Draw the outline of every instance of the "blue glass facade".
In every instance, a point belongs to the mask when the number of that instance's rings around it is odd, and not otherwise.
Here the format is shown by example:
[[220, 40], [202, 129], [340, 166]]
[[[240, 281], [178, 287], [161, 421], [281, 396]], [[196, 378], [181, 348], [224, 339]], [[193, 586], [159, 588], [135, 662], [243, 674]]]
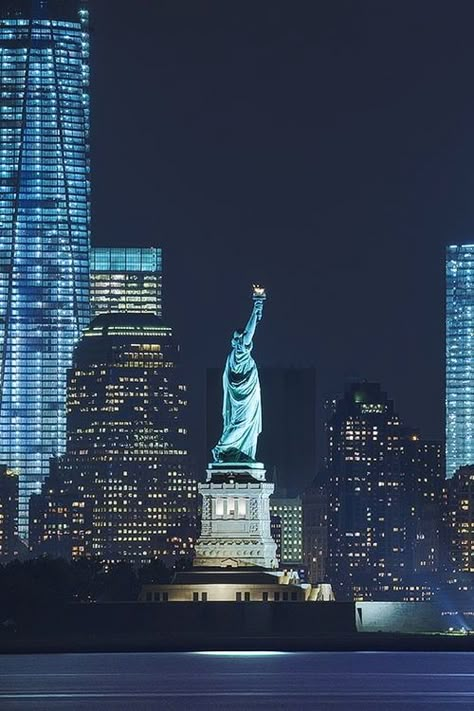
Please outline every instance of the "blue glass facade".
[[459, 467], [474, 464], [474, 244], [470, 245], [451, 245], [447, 247], [446, 268], [446, 473], [448, 478], [452, 477]]
[[65, 412], [66, 370], [71, 364], [74, 345], [89, 320], [89, 266], [90, 194], [89, 175], [88, 12], [84, 3], [71, 0], [10, 1], [0, 6], [0, 395], [0, 461], [19, 472], [19, 534], [26, 539], [28, 530], [28, 503], [31, 493], [38, 491], [48, 471], [50, 457], [65, 449]]
[[152, 313], [162, 318], [162, 250], [158, 248], [120, 248], [98, 247], [91, 250], [91, 305], [92, 317], [107, 313], [131, 312], [140, 313]]

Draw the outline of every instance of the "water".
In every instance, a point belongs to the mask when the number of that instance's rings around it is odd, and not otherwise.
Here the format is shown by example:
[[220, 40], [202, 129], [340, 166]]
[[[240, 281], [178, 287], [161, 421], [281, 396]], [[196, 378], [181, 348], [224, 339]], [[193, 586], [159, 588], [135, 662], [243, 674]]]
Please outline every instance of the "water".
[[236, 711], [246, 709], [357, 711], [383, 709], [387, 711], [474, 708], [474, 653], [253, 653], [85, 654], [0, 656], [0, 708], [27, 711], [88, 710], [134, 711], [139, 709]]

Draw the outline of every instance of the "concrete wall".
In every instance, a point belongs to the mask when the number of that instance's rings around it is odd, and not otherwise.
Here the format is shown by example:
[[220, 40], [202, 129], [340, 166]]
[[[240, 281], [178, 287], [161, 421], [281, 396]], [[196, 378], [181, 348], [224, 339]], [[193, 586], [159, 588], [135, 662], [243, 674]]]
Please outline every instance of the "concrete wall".
[[445, 626], [438, 608], [430, 602], [355, 602], [357, 631], [364, 632], [405, 633], [411, 634], [442, 631]]
[[289, 584], [284, 585], [256, 584], [243, 583], [237, 584], [226, 583], [222, 584], [207, 584], [199, 583], [184, 585], [176, 584], [167, 585], [143, 585], [139, 598], [139, 602], [164, 602], [163, 593], [167, 594], [167, 602], [194, 602], [194, 595], [197, 595], [199, 601], [207, 600], [209, 602], [237, 602], [237, 592], [241, 601], [245, 601], [247, 593], [249, 601], [256, 602], [269, 601], [281, 601], [304, 602], [310, 591], [309, 585], [305, 588]]
[[281, 644], [282, 648], [292, 644], [293, 640], [311, 642], [320, 638], [347, 637], [355, 634], [354, 604], [333, 602], [289, 602], [271, 603], [199, 602], [183, 603], [95, 603], [73, 604], [41, 618], [32, 617], [30, 621], [24, 621], [29, 635], [43, 639], [45, 644], [65, 640], [73, 647], [105, 640], [109, 643], [120, 643], [133, 649], [138, 646], [170, 649], [181, 646], [198, 649], [240, 644], [252, 643], [257, 638], [264, 649], [266, 641]]

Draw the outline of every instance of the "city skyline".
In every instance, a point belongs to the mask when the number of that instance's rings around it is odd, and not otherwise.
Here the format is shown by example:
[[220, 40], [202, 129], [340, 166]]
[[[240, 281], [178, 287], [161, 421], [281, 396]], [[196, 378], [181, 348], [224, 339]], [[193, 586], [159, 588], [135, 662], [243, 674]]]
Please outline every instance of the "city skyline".
[[[3, 209], [7, 219], [11, 218], [10, 257], [5, 249], [3, 309], [5, 314], [3, 371], [4, 463], [20, 473], [20, 535], [27, 540], [27, 503], [30, 493], [39, 493], [51, 457], [64, 453], [65, 395], [65, 376], [72, 349], [89, 315], [119, 311], [162, 313], [162, 246], [138, 246], [136, 237], [128, 234], [128, 246], [120, 245], [120, 230], [108, 246], [93, 243], [90, 255], [91, 293], [90, 300], [87, 279], [89, 240], [89, 85], [88, 2], [68, 2], [9, 4], [2, 58], [6, 78], [19, 94], [4, 101], [2, 128], [10, 145], [11, 161], [19, 145], [18, 182], [16, 189], [9, 174], [4, 178], [7, 197]], [[470, 464], [469, 365], [469, 345], [462, 356], [467, 366], [461, 375], [463, 399], [460, 403], [459, 378], [460, 357], [456, 349], [470, 325], [470, 300], [461, 294], [463, 286], [470, 285], [449, 255], [454, 248], [470, 257], [470, 245], [448, 248], [447, 287], [447, 377], [448, 473], [452, 475], [460, 464]], [[323, 417], [313, 423], [314, 373], [319, 386], [326, 371], [312, 364], [305, 413], [306, 434], [291, 420], [285, 423], [277, 439], [286, 441], [286, 451], [278, 455], [280, 471], [290, 481], [292, 468], [297, 466], [300, 479], [310, 485], [318, 467], [310, 462], [314, 452], [297, 464], [298, 454], [306, 447], [290, 434], [289, 422], [311, 441], [308, 449], [315, 450], [314, 428], [322, 435]], [[274, 325], [282, 294], [278, 284], [269, 301], [274, 307], [274, 322], [265, 320], [261, 348], [267, 359], [264, 363], [281, 362], [288, 350], [286, 334], [298, 319], [281, 312], [281, 329]], [[203, 345], [184, 356], [189, 370], [197, 384], [194, 402], [195, 413], [203, 407], [198, 388], [203, 386], [201, 365], [211, 366], [209, 351], [213, 336], [220, 328], [207, 328], [204, 320]], [[169, 280], [171, 296], [176, 285], [181, 287], [181, 298], [168, 300], [172, 315], [189, 291], [183, 254], [183, 278]], [[181, 337], [190, 336], [197, 320], [193, 315], [209, 279], [201, 279], [201, 286], [187, 311], [191, 317]], [[370, 324], [370, 314], [377, 302], [373, 298], [362, 314], [357, 308], [357, 291], [354, 324], [361, 331]], [[56, 181], [64, 181], [64, 205], [58, 185], [52, 186], [51, 169], [46, 176], [37, 168], [39, 154], [48, 168], [57, 167]], [[295, 402], [271, 406], [276, 420], [276, 410], [288, 411], [302, 406], [303, 394], [294, 392]], [[349, 381], [384, 382], [381, 378], [370, 378], [364, 362], [365, 378], [338, 378], [338, 387], [331, 390], [333, 394], [342, 390], [342, 383]], [[297, 338], [299, 357], [318, 361], [304, 346], [305, 328]], [[229, 299], [229, 310], [233, 310], [231, 281], [225, 283], [226, 299], [215, 299], [220, 311]], [[449, 429], [457, 404], [465, 423]], [[459, 449], [459, 442], [467, 443], [467, 449], [451, 462], [450, 447]], [[296, 288], [287, 290], [288, 298], [304, 293], [305, 283], [298, 282]], [[47, 229], [55, 221], [63, 221], [64, 235]], [[40, 126], [50, 101], [53, 110], [48, 123]], [[36, 42], [31, 51], [22, 46], [32, 33]], [[23, 120], [17, 117], [24, 85]], [[244, 258], [240, 282], [252, 260]], [[321, 339], [321, 347], [329, 353], [334, 345]], [[61, 42], [76, 42], [68, 55]], [[328, 395], [329, 378], [317, 395]], [[268, 348], [273, 337], [278, 338], [278, 349]], [[177, 244], [169, 247], [170, 256], [178, 254]], [[199, 416], [194, 415], [194, 430], [199, 431]], [[265, 454], [265, 462], [275, 468], [270, 455]], [[301, 494], [304, 487], [294, 487], [292, 495]], [[376, 354], [365, 350], [368, 363]], [[197, 444], [189, 448], [199, 459]], [[325, 449], [320, 446], [317, 455], [321, 461]], [[33, 21], [28, 18], [28, 7], [33, 8]], [[209, 274], [216, 272], [209, 259]], [[382, 350], [387, 345], [383, 338], [379, 340]], [[55, 353], [60, 361], [52, 365]], [[59, 196], [52, 198], [53, 186]], [[32, 250], [32, 234], [37, 242]], [[403, 309], [401, 292], [398, 306]], [[432, 397], [431, 405], [441, 404]], [[278, 450], [275, 440], [270, 447]], [[18, 34], [20, 45], [14, 43]]]
[[[405, 691], [412, 685], [414, 703], [472, 702], [470, 661], [457, 654], [458, 674], [433, 672], [433, 655], [396, 664], [399, 651], [472, 652], [474, 637], [474, 147], [470, 67], [474, 63], [473, 0], [421, 0], [407, 5], [394, 0], [263, 0], [226, 3], [221, 0], [0, 0], [0, 651], [7, 653], [0, 698], [21, 706], [145, 706], [177, 699], [176, 708], [225, 704], [234, 709], [312, 706], [411, 706]], [[353, 669], [359, 650], [390, 652], [364, 659], [381, 701]], [[193, 653], [219, 654], [231, 655], [216, 678]], [[171, 651], [175, 670], [158, 688], [157, 674]], [[334, 693], [321, 692], [326, 654]], [[111, 652], [101, 670], [100, 653], [88, 668], [88, 653]], [[311, 676], [300, 674], [308, 654], [314, 653]], [[235, 678], [244, 678], [245, 693], [234, 694]], [[117, 674], [124, 654], [129, 668]]]
[[[381, 303], [388, 298], [387, 319], [374, 316], [379, 306], [373, 303], [367, 308], [368, 280], [359, 280], [358, 289], [351, 292], [351, 301], [355, 300], [364, 319], [348, 319], [341, 300], [347, 284], [354, 283], [355, 274], [346, 274], [355, 262], [358, 272], [364, 274], [374, 256], [373, 250], [365, 251], [363, 263], [350, 246], [351, 259], [335, 260], [329, 273], [334, 284], [329, 289], [330, 299], [326, 298], [328, 276], [324, 275], [318, 287], [320, 273], [319, 260], [314, 260], [314, 281], [300, 278], [302, 263], [297, 270], [298, 281], [296, 289], [281, 288], [287, 281], [287, 273], [266, 283], [276, 310], [285, 315], [287, 328], [292, 336], [277, 347], [275, 339], [279, 324], [272, 322], [272, 329], [262, 330], [262, 353], [267, 365], [276, 366], [291, 363], [318, 367], [318, 393], [320, 422], [322, 400], [340, 390], [340, 384], [349, 378], [381, 381], [392, 392], [399, 408], [405, 412], [408, 420], [419, 425], [431, 437], [442, 438], [444, 430], [444, 386], [442, 329], [436, 320], [443, 308], [443, 251], [446, 243], [469, 241], [470, 233], [466, 226], [459, 229], [454, 226], [447, 228], [429, 258], [432, 278], [428, 280], [425, 270], [416, 275], [412, 261], [397, 265], [398, 273], [403, 274], [403, 291], [398, 290], [399, 305], [393, 303], [395, 292], [387, 288], [381, 292]], [[92, 245], [98, 248], [111, 244], [110, 234], [114, 234], [113, 245], [128, 247], [130, 240], [129, 218], [140, 204], [140, 218], [154, 214], [156, 229], [143, 229], [140, 241], [141, 246], [162, 247], [166, 255], [168, 278], [165, 295], [172, 320], [183, 344], [185, 354], [194, 352], [193, 345], [198, 337], [196, 318], [191, 318], [192, 309], [183, 306], [181, 284], [186, 282], [197, 297], [192, 302], [198, 313], [205, 312], [222, 321], [220, 300], [214, 298], [213, 284], [222, 291], [220, 270], [214, 267], [222, 257], [222, 250], [216, 248], [214, 236], [208, 246], [213, 251], [211, 263], [212, 278], [199, 278], [199, 289], [195, 277], [203, 273], [200, 260], [208, 250], [199, 250], [196, 255], [189, 247], [187, 234], [174, 225], [171, 231], [159, 226], [158, 219], [170, 219], [169, 191], [176, 188], [176, 184], [164, 185], [162, 204], [159, 189], [156, 201], [138, 200], [138, 194], [132, 185], [129, 197], [118, 209], [107, 210], [108, 198], [102, 190], [114, 177], [104, 159], [105, 152], [117, 148], [117, 139], [121, 118], [119, 114], [112, 119], [113, 102], [117, 96], [113, 91], [113, 71], [112, 58], [116, 59], [119, 69], [121, 60], [116, 56], [122, 35], [130, 30], [121, 22], [119, 29], [121, 34], [111, 39], [104, 34], [106, 8], [91, 0], [88, 5], [94, 19], [93, 58], [96, 63], [92, 80], [94, 95], [94, 108], [92, 129], [94, 185]], [[190, 357], [192, 397], [191, 411], [197, 428], [201, 427], [194, 403], [201, 401], [204, 391], [202, 368], [218, 366], [222, 356], [222, 345], [215, 340], [211, 329], [206, 335], [205, 345]], [[258, 62], [251, 45], [248, 49], [242, 42], [244, 37], [252, 36], [251, 30], [236, 17], [236, 29], [224, 23], [223, 29], [238, 55]], [[259, 274], [293, 265], [294, 253], [286, 253], [285, 259], [264, 258], [258, 237], [254, 245], [257, 250], [255, 262]], [[414, 302], [418, 311], [421, 298], [424, 314], [418, 330], [414, 330], [412, 319], [413, 310], [407, 308], [407, 297], [403, 292], [409, 288], [412, 300], [422, 273], [426, 283]], [[278, 4], [272, 26], [287, 52], [292, 46], [282, 24], [282, 5]], [[404, 321], [414, 340], [410, 353], [411, 363], [405, 355], [396, 358]], [[147, 31], [163, 32], [164, 28], [175, 29], [179, 19], [171, 8], [163, 7], [163, 29], [147, 23]], [[179, 71], [171, 62], [169, 41], [159, 48], [158, 65], [160, 72]], [[193, 15], [193, 24], [187, 29], [196, 52], [197, 30], [204, 20], [198, 8]], [[303, 326], [303, 314], [310, 304], [315, 321], [314, 335]], [[190, 79], [189, 53], [184, 53], [179, 78], [183, 81]], [[236, 291], [242, 294], [255, 274], [247, 272], [236, 286]], [[254, 107], [258, 114], [260, 103], [254, 91], [250, 86], [250, 102], [245, 115]], [[160, 12], [157, 8], [138, 6], [135, 23], [145, 14]], [[329, 240], [316, 235], [306, 243], [316, 242], [323, 254]], [[440, 14], [434, 11], [429, 32], [439, 32]], [[106, 19], [120, 23], [126, 3], [118, 1], [116, 17]], [[338, 12], [325, 10], [324, 19], [329, 25], [338, 19]], [[307, 38], [299, 20], [293, 19], [293, 30], [300, 33], [305, 45]], [[267, 14], [262, 8], [255, 17], [259, 33]], [[215, 229], [212, 221], [200, 214], [199, 226]], [[211, 3], [213, 23], [223, 19], [216, 7]], [[212, 21], [208, 30], [211, 41], [217, 42], [216, 30]], [[139, 72], [135, 91], [139, 89], [146, 76]], [[371, 276], [381, 288], [381, 273], [372, 272]], [[370, 20], [383, 26], [384, 18], [376, 14]], [[149, 108], [153, 107], [156, 98], [153, 91], [148, 98]], [[430, 355], [422, 366], [420, 358], [423, 349]], [[269, 58], [276, 49], [267, 37]], [[343, 349], [338, 346], [345, 328], [347, 333]], [[297, 57], [303, 70], [308, 72], [308, 63]], [[165, 151], [165, 145], [154, 143], [155, 151]], [[103, 62], [105, 49], [111, 54], [108, 62]], [[165, 121], [169, 108], [160, 107]], [[158, 160], [157, 189], [160, 181], [160, 164]], [[104, 121], [108, 116], [110, 131], [106, 130]], [[149, 125], [149, 111], [142, 118]], [[382, 252], [376, 250], [381, 268]], [[239, 82], [239, 77], [233, 71], [232, 79]], [[244, 62], [243, 72], [247, 75], [249, 69]], [[108, 180], [100, 179], [105, 169]], [[190, 168], [195, 164], [190, 153]], [[169, 91], [166, 81], [161, 89]], [[427, 340], [425, 331], [428, 327], [430, 334]], [[172, 209], [178, 221], [182, 218]], [[298, 349], [290, 345], [298, 341]], [[136, 61], [133, 54], [127, 61]], [[146, 176], [145, 162], [141, 169]], [[233, 289], [228, 290], [230, 302]], [[272, 307], [267, 316], [272, 319]], [[209, 355], [221, 352], [221, 357]], [[207, 140], [215, 148], [210, 136]], [[249, 239], [243, 234], [244, 244]], [[270, 260], [276, 265], [270, 269]], [[206, 185], [211, 183], [208, 175]], [[195, 207], [191, 198], [190, 207]]]

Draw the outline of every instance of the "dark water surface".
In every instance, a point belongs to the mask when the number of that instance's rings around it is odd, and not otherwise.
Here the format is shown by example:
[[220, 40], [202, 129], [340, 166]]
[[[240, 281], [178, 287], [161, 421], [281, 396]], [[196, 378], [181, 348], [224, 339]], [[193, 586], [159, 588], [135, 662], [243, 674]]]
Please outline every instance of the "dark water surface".
[[189, 710], [298, 709], [325, 709], [345, 711], [361, 711], [365, 709], [409, 710], [474, 708], [474, 653], [383, 653], [379, 652], [325, 653], [251, 653], [128, 653], [0, 656], [0, 709], [43, 710], [74, 709], [92, 711], [103, 709], [133, 711], [137, 709]]

